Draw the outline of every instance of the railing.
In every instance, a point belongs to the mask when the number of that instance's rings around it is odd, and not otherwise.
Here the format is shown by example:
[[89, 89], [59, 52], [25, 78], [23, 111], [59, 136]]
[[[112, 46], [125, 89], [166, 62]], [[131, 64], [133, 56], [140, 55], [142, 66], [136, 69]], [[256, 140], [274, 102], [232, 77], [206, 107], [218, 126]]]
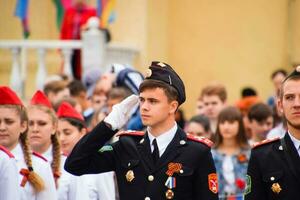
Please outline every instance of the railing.
[[63, 69], [63, 73], [72, 78], [71, 65], [71, 57], [74, 49], [82, 49], [82, 59], [83, 73], [91, 68], [98, 67], [104, 68], [111, 63], [133, 64], [134, 58], [138, 53], [137, 48], [123, 44], [113, 43], [106, 44], [103, 31], [101, 31], [95, 26], [96, 22], [95, 21], [89, 24], [88, 25], [88, 29], [82, 33], [82, 40], [28, 40], [0, 40], [0, 49], [6, 49], [11, 51], [12, 55], [12, 64], [10, 78], [10, 85], [17, 93], [23, 97], [25, 96], [25, 82], [27, 75], [27, 49], [35, 49], [37, 53], [38, 69], [36, 75], [36, 89], [42, 89], [47, 76], [47, 70], [45, 60], [45, 56], [48, 50], [59, 49], [62, 55], [64, 64]]

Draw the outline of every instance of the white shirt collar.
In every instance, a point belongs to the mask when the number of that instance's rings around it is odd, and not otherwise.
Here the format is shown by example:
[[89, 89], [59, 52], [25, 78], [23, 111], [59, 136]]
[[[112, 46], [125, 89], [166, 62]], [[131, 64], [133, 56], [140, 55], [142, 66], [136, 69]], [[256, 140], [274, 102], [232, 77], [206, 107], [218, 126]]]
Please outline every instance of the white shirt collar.
[[298, 152], [299, 156], [300, 154], [300, 148], [299, 150], [300, 144], [300, 140], [296, 139], [288, 130], [288, 133], [295, 147]]
[[53, 158], [52, 149], [52, 145], [50, 145], [50, 147], [41, 155], [44, 157], [48, 160], [49, 163], [52, 163]]
[[[167, 147], [174, 137], [177, 131], [177, 129], [178, 127], [176, 122], [175, 122], [173, 127], [167, 131], [161, 134], [160, 136], [156, 137], [156, 139], [159, 151], [159, 156], [161, 157], [162, 153], [163, 154]], [[155, 138], [151, 133], [148, 127], [147, 129], [148, 135], [150, 142], [151, 152], [152, 152], [154, 148], [152, 144], [152, 142]]]

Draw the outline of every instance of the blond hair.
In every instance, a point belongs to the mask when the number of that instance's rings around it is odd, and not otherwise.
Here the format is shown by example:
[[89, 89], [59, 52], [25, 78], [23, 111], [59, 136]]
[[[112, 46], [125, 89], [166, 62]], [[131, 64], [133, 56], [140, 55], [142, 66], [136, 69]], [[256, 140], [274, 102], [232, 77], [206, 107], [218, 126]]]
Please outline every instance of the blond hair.
[[[45, 187], [43, 179], [34, 171], [32, 163], [32, 152], [29, 145], [27, 135], [28, 129], [28, 125], [26, 129], [23, 133], [20, 134], [19, 139], [19, 140], [23, 153], [26, 166], [27, 166], [28, 172], [27, 178], [29, 182], [33, 187], [35, 191], [35, 192], [39, 192], [45, 189]], [[28, 118], [26, 110], [23, 106], [19, 105], [0, 105], [0, 107], [5, 108], [15, 109], [19, 115], [20, 116], [21, 124], [24, 123], [28, 123]]]

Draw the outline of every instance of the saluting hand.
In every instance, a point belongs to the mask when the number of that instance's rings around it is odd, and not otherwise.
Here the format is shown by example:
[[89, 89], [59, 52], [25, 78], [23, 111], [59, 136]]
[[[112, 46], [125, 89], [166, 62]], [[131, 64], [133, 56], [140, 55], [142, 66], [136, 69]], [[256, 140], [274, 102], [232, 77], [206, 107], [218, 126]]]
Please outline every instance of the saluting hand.
[[132, 112], [131, 112], [133, 108], [134, 108], [138, 105], [139, 101], [139, 97], [136, 95], [132, 95], [128, 97], [121, 102], [117, 104], [112, 107], [112, 111], [109, 113], [107, 117], [105, 117], [104, 122], [111, 125], [112, 130], [116, 130], [122, 128], [128, 121]]

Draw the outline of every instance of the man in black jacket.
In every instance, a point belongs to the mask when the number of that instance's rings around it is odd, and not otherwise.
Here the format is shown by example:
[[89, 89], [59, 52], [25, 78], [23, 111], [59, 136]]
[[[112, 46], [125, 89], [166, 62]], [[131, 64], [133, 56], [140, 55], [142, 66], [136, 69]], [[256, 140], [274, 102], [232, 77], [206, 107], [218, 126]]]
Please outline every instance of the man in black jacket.
[[299, 67], [282, 82], [280, 97], [278, 104], [279, 111], [283, 113], [287, 123], [287, 132], [282, 139], [277, 138], [263, 141], [263, 142], [256, 144], [252, 151], [248, 167], [247, 186], [245, 194], [246, 200], [285, 200], [298, 199], [300, 186], [300, 148], [299, 150], [300, 142], [300, 69]]
[[[92, 131], [80, 140], [71, 153], [66, 162], [65, 167], [67, 171], [73, 174], [78, 175], [115, 171], [117, 178], [120, 198], [124, 200], [139, 200], [143, 199], [148, 200], [172, 199], [187, 200], [218, 200], [217, 192], [218, 188], [217, 181], [217, 177], [213, 160], [210, 151], [211, 142], [204, 138], [199, 138], [188, 135], [175, 123], [175, 113], [179, 105], [185, 101], [185, 90], [183, 82], [174, 70], [168, 64], [153, 61], [147, 72], [147, 76], [140, 86], [139, 91], [139, 96], [132, 95], [120, 103], [114, 106], [112, 112]], [[104, 145], [117, 132], [118, 128], [125, 124], [128, 119], [128, 114], [133, 107], [139, 103], [140, 105], [140, 111], [143, 124], [147, 126], [147, 133], [130, 131], [119, 133], [120, 137], [118, 142], [108, 145]]]

